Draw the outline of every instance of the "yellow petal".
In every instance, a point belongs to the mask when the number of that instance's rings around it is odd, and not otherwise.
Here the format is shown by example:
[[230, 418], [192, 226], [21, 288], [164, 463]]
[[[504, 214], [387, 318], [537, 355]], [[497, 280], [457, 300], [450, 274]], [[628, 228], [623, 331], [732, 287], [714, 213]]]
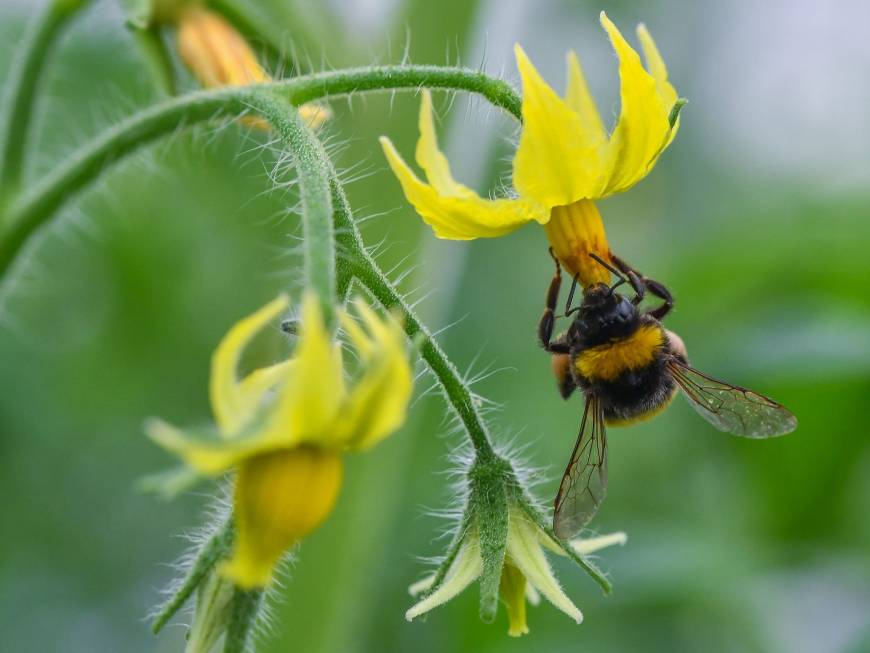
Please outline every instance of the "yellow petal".
[[277, 386], [288, 379], [293, 372], [295, 366], [293, 360], [288, 360], [271, 366], [255, 370], [248, 375], [239, 383], [238, 390], [240, 400], [243, 405], [252, 407], [252, 413], [256, 413], [257, 409]]
[[327, 121], [332, 118], [332, 110], [327, 106], [314, 103], [309, 103], [298, 107], [299, 115], [309, 128], [316, 129], [323, 125]]
[[334, 424], [338, 408], [344, 399], [345, 393], [341, 356], [331, 342], [330, 335], [324, 323], [319, 301], [313, 292], [307, 292], [303, 299], [302, 321], [298, 343], [293, 357], [294, 363], [293, 374], [281, 388], [276, 407], [270, 415], [265, 437], [273, 441], [283, 441], [288, 446], [303, 443], [331, 446], [335, 444]]
[[583, 288], [598, 283], [609, 284], [611, 273], [591, 257], [591, 253], [596, 254], [604, 260], [610, 262], [610, 250], [599, 211], [591, 200], [580, 200], [572, 204], [552, 208], [550, 221], [544, 226], [546, 234], [555, 254], [571, 277], [576, 277]]
[[577, 114], [588, 132], [588, 140], [594, 147], [599, 147], [607, 141], [607, 134], [594, 100], [591, 95], [578, 57], [574, 51], [570, 51], [568, 55], [568, 82], [565, 101]]
[[523, 199], [503, 199], [489, 200], [481, 198], [470, 190], [460, 196], [441, 194], [432, 186], [421, 181], [402, 159], [389, 139], [381, 136], [380, 142], [390, 166], [402, 186], [406, 198], [414, 207], [423, 220], [432, 227], [437, 237], [454, 240], [468, 240], [483, 237], [495, 237], [507, 234], [531, 220], [546, 222], [549, 216], [546, 210], [535, 202]]
[[370, 448], [395, 431], [404, 423], [413, 386], [413, 376], [404, 344], [404, 334], [396, 320], [392, 318], [382, 319], [365, 304], [358, 302], [357, 307], [371, 335], [372, 351], [364, 365], [364, 372], [351, 391], [341, 411], [336, 427], [337, 436], [350, 448], [358, 451]]
[[625, 532], [616, 532], [588, 538], [578, 538], [570, 540], [569, 544], [574, 551], [579, 555], [583, 556], [591, 554], [599, 550], [610, 546], [617, 545], [623, 546], [627, 541], [627, 536]]
[[[645, 25], [640, 24], [637, 29], [637, 33], [643, 51], [647, 69], [655, 80], [658, 92], [666, 106], [670, 108], [668, 117], [673, 109], [679, 98], [677, 91], [668, 80], [668, 74], [666, 66], [653, 39]], [[664, 147], [668, 146], [673, 140], [679, 129], [679, 116], [677, 116]]]
[[375, 350], [375, 345], [373, 341], [369, 336], [362, 328], [359, 323], [345, 312], [341, 312], [340, 321], [343, 329], [350, 339], [351, 343], [358, 354], [361, 360], [366, 361], [372, 356]]
[[610, 140], [606, 161], [607, 180], [602, 197], [625, 190], [635, 184], [649, 172], [671, 137], [671, 128], [668, 120], [673, 104], [659, 92], [660, 84], [643, 68], [639, 55], [626, 41], [614, 24], [601, 12], [601, 23], [609, 35], [619, 59], [621, 109], [619, 119]]
[[405, 614], [405, 618], [410, 621], [417, 617], [450, 600], [459, 594], [482, 574], [482, 561], [479, 542], [476, 531], [470, 531], [465, 537], [457, 555], [437, 589], [410, 608]]
[[146, 422], [145, 427], [146, 434], [160, 446], [181, 458], [188, 466], [205, 475], [215, 476], [221, 474], [245, 459], [284, 446], [283, 442], [262, 438], [260, 433], [254, 432], [249, 436], [236, 437], [228, 440], [207, 440], [194, 437], [159, 419], [151, 419]]
[[232, 327], [216, 349], [212, 357], [209, 393], [212, 407], [216, 422], [222, 435], [230, 436], [244, 426], [251, 418], [257, 407], [256, 398], [250, 393], [240, 393], [237, 377], [237, 366], [243, 350], [250, 341], [261, 329], [285, 310], [290, 302], [286, 295], [281, 295], [252, 315], [241, 320]]
[[312, 448], [303, 447], [287, 451], [273, 452], [251, 459], [242, 464], [237, 475], [234, 497], [234, 514], [236, 533], [233, 556], [220, 570], [238, 586], [247, 589], [266, 587], [271, 580], [275, 566], [287, 549], [320, 525], [333, 509], [341, 483], [342, 467], [339, 455]]
[[666, 66], [653, 39], [645, 25], [641, 24], [637, 28], [637, 33], [643, 52], [647, 70], [656, 82], [658, 92], [666, 107], [672, 108], [678, 97], [676, 90], [668, 81], [668, 74]]
[[408, 591], [411, 596], [414, 597], [428, 590], [433, 586], [436, 579], [436, 574], [431, 574], [412, 584], [408, 587]]
[[522, 573], [514, 566], [507, 561], [503, 564], [499, 590], [500, 596], [506, 606], [509, 620], [509, 626], [508, 635], [512, 637], [518, 637], [529, 633], [526, 618], [526, 580]]
[[439, 149], [434, 125], [431, 94], [427, 88], [422, 91], [422, 99], [418, 122], [420, 134], [416, 148], [416, 161], [425, 172], [429, 184], [439, 193], [443, 195], [467, 196], [474, 195], [473, 191], [455, 181], [450, 170], [449, 163], [445, 155]]
[[532, 585], [556, 607], [580, 624], [583, 618], [582, 613], [565, 594], [555, 577], [543, 551], [538, 534], [541, 530], [526, 518], [518, 509], [514, 508], [509, 514], [508, 535], [506, 554]]
[[[601, 131], [595, 124], [586, 124], [571, 104], [561, 99], [541, 77], [520, 46], [515, 45], [515, 55], [522, 80], [523, 98], [522, 108], [523, 128], [513, 165], [513, 179], [520, 196], [530, 198], [547, 207], [570, 204], [578, 199], [597, 196], [602, 186]], [[578, 94], [577, 79], [572, 82], [573, 94]]]

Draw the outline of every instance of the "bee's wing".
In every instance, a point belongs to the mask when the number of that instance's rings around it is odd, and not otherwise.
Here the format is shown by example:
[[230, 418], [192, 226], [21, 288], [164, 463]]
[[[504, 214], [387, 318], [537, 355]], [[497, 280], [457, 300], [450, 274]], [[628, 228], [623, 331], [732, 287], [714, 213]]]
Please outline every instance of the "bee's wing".
[[556, 536], [563, 540], [575, 536], [594, 515], [606, 495], [607, 481], [607, 456], [605, 424], [601, 403], [593, 393], [586, 396], [586, 402], [578, 438], [561, 482], [555, 501], [555, 508], [553, 525]]
[[732, 434], [753, 438], [764, 438], [786, 434], [794, 430], [797, 425], [796, 417], [787, 409], [776, 401], [747, 389], [729, 384], [712, 378], [676, 359], [672, 358], [667, 364], [670, 373], [682, 390], [692, 406], [701, 416], [720, 430]]

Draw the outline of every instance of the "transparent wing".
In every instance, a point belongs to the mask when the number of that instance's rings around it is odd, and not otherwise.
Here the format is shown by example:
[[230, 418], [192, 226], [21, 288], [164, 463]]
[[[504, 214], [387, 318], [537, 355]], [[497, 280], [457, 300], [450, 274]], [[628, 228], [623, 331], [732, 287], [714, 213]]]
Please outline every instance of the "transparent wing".
[[553, 527], [556, 536], [562, 539], [568, 539], [575, 536], [594, 515], [606, 495], [607, 481], [607, 454], [604, 418], [600, 402], [594, 395], [587, 395], [584, 412], [577, 441], [564, 474], [556, 497]]
[[705, 419], [721, 431], [752, 438], [764, 438], [786, 434], [794, 430], [797, 425], [796, 417], [787, 409], [776, 401], [747, 389], [714, 379], [692, 368], [673, 357], [668, 363], [669, 372], [685, 394], [693, 408]]

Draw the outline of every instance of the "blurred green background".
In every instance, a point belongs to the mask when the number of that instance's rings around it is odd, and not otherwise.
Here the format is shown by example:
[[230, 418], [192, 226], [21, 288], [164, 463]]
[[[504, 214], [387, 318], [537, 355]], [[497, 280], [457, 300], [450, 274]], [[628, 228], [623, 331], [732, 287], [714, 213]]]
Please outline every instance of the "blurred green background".
[[[678, 307], [667, 324], [683, 336], [697, 367], [772, 395], [792, 408], [801, 421], [797, 433], [771, 441], [747, 441], [717, 433], [680, 401], [654, 422], [611, 432], [610, 496], [592, 526], [598, 531], [627, 530], [629, 544], [600, 555], [617, 588], [606, 598], [576, 569], [556, 559], [560, 579], [587, 619], [579, 628], [546, 603], [529, 611], [530, 636], [510, 641], [504, 611], [491, 626], [478, 621], [476, 586], [420, 622], [406, 623], [407, 586], [426, 570], [419, 557], [441, 553], [445, 524], [427, 513], [451, 506], [446, 457], [459, 444], [438, 395], [421, 396], [405, 429], [370, 454], [347, 460], [349, 476], [336, 512], [300, 549], [259, 650], [322, 652], [405, 651], [757, 651], [813, 653], [870, 651], [870, 455], [866, 410], [870, 388], [870, 39], [870, 10], [864, 2], [591, 2], [566, 0], [333, 0], [238, 2], [311, 69], [384, 62], [465, 63], [517, 81], [510, 46], [520, 40], [544, 75], [561, 90], [565, 51], [577, 49], [605, 117], [618, 112], [617, 65], [597, 18], [602, 7], [628, 36], [642, 20], [656, 37], [678, 91], [689, 99], [680, 134], [650, 177], [630, 192], [600, 204], [613, 248], [674, 291]], [[153, 638], [146, 617], [187, 545], [183, 536], [200, 524], [212, 489], [203, 485], [171, 504], [136, 492], [136, 480], [174, 463], [142, 435], [142, 419], [156, 414], [183, 425], [209, 420], [206, 387], [209, 353], [229, 325], [287, 287], [298, 294], [298, 224], [292, 192], [274, 187], [268, 175], [276, 159], [261, 136], [217, 123], [180, 134], [126, 160], [65, 206], [60, 220], [32, 249], [0, 292], [0, 495], [4, 499], [0, 559], [0, 648], [11, 651], [178, 651], [186, 629], [178, 624]], [[439, 243], [406, 205], [377, 148], [376, 137], [387, 132], [408, 158], [413, 152], [417, 98], [408, 93], [334, 101], [335, 120], [325, 129], [359, 216], [375, 216], [363, 228], [385, 268], [419, 266], [405, 283], [434, 329], [451, 325], [440, 339], [460, 368], [493, 371], [476, 389], [503, 407], [491, 419], [501, 441], [524, 446], [530, 463], [542, 468], [540, 494], [548, 502], [575, 438], [583, 402], [561, 400], [533, 334], [551, 271], [543, 230], [531, 226], [501, 240]], [[104, 127], [158, 99], [114, 2], [101, 1], [68, 31], [51, 62], [35, 119], [28, 179], [37, 179]], [[481, 101], [439, 94], [442, 142], [459, 178], [484, 192], [505, 180], [516, 126]], [[0, 78], [5, 75], [33, 6], [24, 0], [0, 3]], [[252, 352], [251, 362], [266, 362], [286, 349], [276, 330]]]

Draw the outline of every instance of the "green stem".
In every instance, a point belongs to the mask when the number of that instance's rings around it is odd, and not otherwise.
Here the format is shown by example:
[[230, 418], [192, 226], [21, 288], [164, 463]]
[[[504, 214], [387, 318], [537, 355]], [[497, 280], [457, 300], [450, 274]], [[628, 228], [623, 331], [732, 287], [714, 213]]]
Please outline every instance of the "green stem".
[[190, 125], [222, 115], [238, 115], [250, 107], [252, 91], [275, 91], [297, 105], [316, 99], [365, 91], [396, 89], [415, 89], [425, 87], [467, 91], [479, 94], [520, 119], [520, 100], [513, 88], [504, 81], [491, 78], [478, 71], [458, 68], [430, 66], [385, 66], [380, 67], [352, 69], [311, 75], [250, 87], [230, 88], [192, 93], [183, 97], [171, 99], [144, 110], [109, 128], [82, 148], [33, 187], [10, 208], [8, 230], [0, 237], [0, 279], [4, 276], [28, 239], [48, 221], [65, 201], [99, 176], [105, 167], [144, 145], [173, 132], [182, 124]]
[[202, 547], [191, 567], [189, 572], [173, 595], [161, 608], [153, 620], [151, 627], [154, 634], [158, 633], [178, 611], [220, 560], [224, 558], [229, 551], [233, 542], [234, 532], [232, 520], [228, 520], [226, 524], [211, 537]]
[[247, 649], [248, 640], [258, 615], [263, 597], [263, 592], [258, 590], [243, 590], [236, 588], [231, 603], [231, 613], [224, 644], [224, 653], [244, 653]]
[[496, 458], [484, 420], [478, 409], [474, 395], [446, 354], [395, 286], [379, 267], [365, 247], [343, 190], [332, 169], [331, 178], [334, 205], [341, 208], [335, 214], [336, 238], [342, 254], [338, 261], [352, 268], [353, 275], [386, 309], [398, 309], [402, 314], [405, 332], [411, 340], [422, 338], [420, 348], [422, 356], [439, 383], [449, 403], [456, 412], [480, 460], [492, 460]]
[[335, 276], [335, 242], [333, 230], [333, 213], [328, 172], [323, 162], [322, 149], [317, 139], [304, 123], [295, 108], [283, 99], [261, 91], [252, 95], [250, 103], [271, 125], [293, 155], [299, 181], [304, 237], [306, 287], [313, 288], [318, 294], [327, 324], [332, 324], [336, 295]]
[[0, 209], [10, 197], [16, 193], [21, 183], [24, 154], [36, 91], [49, 54], [63, 29], [80, 10], [87, 4], [85, 0], [52, 0], [44, 8], [41, 13], [31, 24], [18, 49], [18, 56], [12, 66], [7, 84], [6, 122], [0, 129], [0, 199]]

